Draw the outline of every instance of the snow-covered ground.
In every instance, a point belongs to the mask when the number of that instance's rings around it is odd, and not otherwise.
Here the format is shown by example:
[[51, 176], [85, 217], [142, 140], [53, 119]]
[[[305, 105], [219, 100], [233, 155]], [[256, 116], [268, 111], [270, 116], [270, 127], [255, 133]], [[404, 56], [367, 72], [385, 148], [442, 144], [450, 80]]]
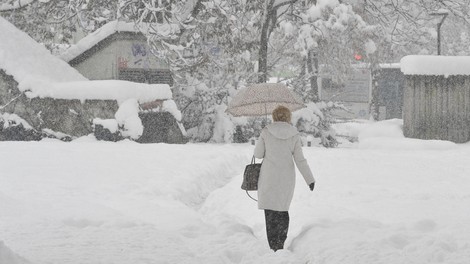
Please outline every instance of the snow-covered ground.
[[406, 139], [401, 132], [399, 119], [372, 124], [368, 123], [344, 124], [338, 127], [339, 132], [359, 138], [358, 143], [345, 143], [335, 149], [304, 147], [304, 152], [314, 172], [317, 182], [314, 192], [309, 191], [302, 178], [298, 177], [297, 187], [290, 213], [291, 223], [285, 250], [274, 253], [269, 250], [265, 235], [264, 215], [240, 188], [242, 171], [252, 155], [253, 146], [246, 144], [221, 145], [207, 144], [170, 145], [164, 144], [138, 144], [131, 142], [112, 143], [98, 142], [85, 138], [69, 143], [48, 140], [39, 142], [0, 142], [0, 242], [0, 264], [28, 263], [23, 259], [35, 264], [110, 263], [321, 263], [329, 264], [376, 263], [449, 263], [461, 264], [470, 263], [470, 144], [457, 145], [449, 142]]

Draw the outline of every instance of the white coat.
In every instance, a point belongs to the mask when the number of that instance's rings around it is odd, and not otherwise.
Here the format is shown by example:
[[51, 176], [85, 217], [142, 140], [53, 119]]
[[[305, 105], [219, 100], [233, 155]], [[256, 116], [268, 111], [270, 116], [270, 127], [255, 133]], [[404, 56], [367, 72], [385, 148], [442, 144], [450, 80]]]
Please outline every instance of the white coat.
[[258, 208], [279, 211], [288, 211], [292, 200], [295, 184], [295, 172], [294, 161], [305, 180], [308, 186], [315, 181], [307, 161], [304, 156], [302, 151], [300, 137], [296, 128], [285, 122], [273, 122], [265, 127], [262, 131], [254, 151], [254, 156], [259, 159], [263, 158], [258, 185]]

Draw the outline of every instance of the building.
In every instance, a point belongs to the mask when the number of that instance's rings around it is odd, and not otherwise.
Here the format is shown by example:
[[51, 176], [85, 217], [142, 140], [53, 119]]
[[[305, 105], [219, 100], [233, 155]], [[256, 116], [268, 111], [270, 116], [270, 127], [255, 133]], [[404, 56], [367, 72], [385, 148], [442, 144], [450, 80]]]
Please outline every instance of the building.
[[[347, 119], [370, 119], [370, 105], [372, 98], [372, 80], [371, 71], [367, 64], [359, 64], [353, 66], [352, 70], [347, 79], [342, 83], [337, 83], [330, 77], [324, 75], [319, 78], [319, 92], [320, 100], [341, 102], [350, 111], [336, 110], [334, 113], [337, 117]], [[377, 94], [379, 103], [379, 120], [397, 118], [402, 119], [403, 94], [404, 76], [400, 70], [400, 64], [379, 64], [380, 68], [377, 76], [378, 88]]]
[[121, 125], [117, 113], [124, 102], [131, 100], [135, 102], [135, 111], [131, 117], [139, 118], [143, 129], [142, 138], [135, 141], [146, 143], [164, 142], [169, 143], [185, 143], [184, 129], [181, 125], [181, 113], [172, 99], [171, 90], [169, 84], [154, 84], [140, 83], [118, 80], [89, 80], [64, 61], [52, 55], [44, 46], [39, 44], [26, 34], [0, 16], [0, 125], [0, 140], [23, 140], [18, 137], [14, 139], [5, 136], [4, 128], [8, 129], [19, 126], [27, 127], [40, 134], [66, 135], [70, 138], [85, 136], [94, 132], [93, 123], [94, 119], [109, 120], [114, 120]]
[[173, 85], [173, 80], [168, 66], [163, 59], [159, 59], [152, 54], [146, 38], [140, 31], [135, 28], [135, 24], [121, 21], [112, 21], [83, 38], [64, 52], [60, 57], [76, 69], [84, 76], [91, 80], [124, 80], [141, 83], [166, 84]]

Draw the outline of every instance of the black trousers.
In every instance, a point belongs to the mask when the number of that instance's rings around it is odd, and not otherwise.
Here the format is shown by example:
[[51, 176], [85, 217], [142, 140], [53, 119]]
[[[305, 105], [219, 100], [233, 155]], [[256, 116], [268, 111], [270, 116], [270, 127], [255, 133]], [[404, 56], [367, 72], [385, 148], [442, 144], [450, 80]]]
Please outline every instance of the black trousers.
[[289, 223], [289, 215], [287, 211], [281, 211], [265, 210], [265, 215], [267, 236], [269, 245], [272, 250], [276, 251], [280, 249], [283, 249], [285, 240], [286, 240], [288, 231]]

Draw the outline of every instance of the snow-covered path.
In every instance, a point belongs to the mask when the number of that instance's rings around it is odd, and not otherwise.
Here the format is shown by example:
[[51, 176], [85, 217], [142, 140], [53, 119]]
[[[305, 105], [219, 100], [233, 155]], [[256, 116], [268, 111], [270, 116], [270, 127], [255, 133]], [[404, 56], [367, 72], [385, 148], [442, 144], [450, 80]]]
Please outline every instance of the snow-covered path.
[[0, 263], [4, 264], [1, 257], [6, 247], [35, 264], [110, 263], [327, 263], [470, 263], [470, 179], [470, 144], [458, 145], [440, 141], [423, 141], [394, 137], [370, 137], [336, 149], [303, 148], [318, 182], [314, 192], [309, 191], [302, 178], [298, 177], [297, 187], [290, 213], [291, 221], [286, 250], [273, 253], [269, 250], [265, 236], [263, 214], [240, 188], [242, 170], [249, 160], [253, 149], [252, 145], [227, 145], [193, 144], [182, 145], [87, 142], [62, 143], [53, 141], [33, 142], [0, 142], [0, 239], [7, 247], [0, 245]]

